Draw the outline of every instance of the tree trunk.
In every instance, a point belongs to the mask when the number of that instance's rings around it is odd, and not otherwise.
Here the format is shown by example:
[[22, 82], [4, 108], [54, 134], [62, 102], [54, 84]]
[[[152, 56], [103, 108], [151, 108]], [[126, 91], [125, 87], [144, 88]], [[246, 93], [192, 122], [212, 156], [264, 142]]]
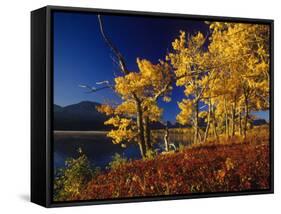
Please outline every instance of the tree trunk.
[[207, 124], [204, 137], [204, 142], [206, 142], [208, 137], [209, 127], [210, 129], [211, 115], [211, 111], [212, 105], [210, 97], [209, 99], [209, 104], [208, 111]]
[[169, 150], [169, 132], [168, 125], [166, 125], [164, 137], [165, 149], [166, 152], [170, 151]]
[[239, 109], [239, 135], [242, 136], [242, 117], [241, 106]]
[[137, 107], [137, 120], [138, 136], [138, 144], [140, 149], [141, 155], [143, 158], [146, 157], [146, 148], [144, 136], [144, 132], [143, 119], [143, 113], [141, 107], [141, 103], [138, 101], [136, 101]]
[[231, 136], [233, 137], [235, 134], [235, 122], [236, 108], [236, 101], [235, 101], [232, 106], [232, 132]]
[[151, 131], [149, 125], [149, 119], [150, 118], [146, 117], [144, 119], [144, 133], [145, 143], [147, 150], [148, 150], [152, 149], [151, 138]]
[[214, 132], [217, 142], [219, 142], [219, 138], [216, 127], [217, 125], [217, 123], [214, 110], [214, 106], [212, 106], [211, 113], [213, 124]]
[[245, 112], [244, 125], [243, 134], [243, 138], [246, 139], [247, 135], [247, 127], [248, 121], [249, 111], [248, 107], [249, 109], [248, 103], [248, 99], [246, 95], [245, 98]]
[[197, 99], [196, 98], [195, 105], [195, 111], [194, 126], [194, 143], [196, 144], [198, 142], [199, 136], [199, 113], [198, 106], [199, 108], [198, 104], [199, 104]]
[[229, 131], [228, 116], [227, 111], [226, 98], [224, 98], [224, 104], [225, 118], [225, 133], [227, 136], [228, 138], [229, 136]]

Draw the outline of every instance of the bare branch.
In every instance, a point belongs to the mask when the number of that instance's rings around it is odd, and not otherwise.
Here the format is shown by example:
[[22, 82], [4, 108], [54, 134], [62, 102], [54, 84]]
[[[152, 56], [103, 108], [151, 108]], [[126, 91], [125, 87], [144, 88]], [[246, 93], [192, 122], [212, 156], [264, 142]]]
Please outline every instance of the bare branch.
[[106, 81], [96, 82], [97, 85], [106, 84], [107, 84], [108, 86], [109, 82], [108, 80], [104, 80]]
[[114, 86], [113, 86], [109, 84], [108, 84], [104, 86], [99, 88], [93, 87], [91, 87], [87, 85], [79, 85], [79, 87], [88, 89], [89, 90], [84, 93], [92, 93], [105, 89], [112, 88], [112, 90]]
[[78, 87], [84, 88], [88, 89], [92, 91], [92, 90], [96, 90], [96, 88], [95, 87], [91, 87], [87, 85], [78, 85]]
[[206, 107], [208, 107], [208, 105], [204, 105], [200, 107], [199, 110], [201, 110], [205, 108]]
[[[110, 49], [116, 57], [118, 60], [119, 68], [123, 74], [124, 73], [126, 75], [130, 73], [127, 68], [124, 57], [122, 55], [120, 52], [114, 45], [109, 38], [105, 33], [104, 30], [103, 23], [102, 19], [100, 15], [98, 15], [98, 19], [101, 33], [104, 40]], [[134, 93], [132, 93], [132, 94], [134, 98], [137, 102], [141, 102], [141, 99]]]
[[162, 89], [162, 90], [159, 91], [153, 98], [154, 101], [157, 101], [159, 97], [163, 95], [167, 90], [170, 85], [171, 85], [172, 81], [170, 81], [167, 83], [166, 84]]
[[114, 54], [118, 60], [119, 67], [122, 73], [123, 72], [124, 74], [128, 74], [128, 72], [124, 58], [120, 52], [114, 45], [109, 38], [105, 33], [104, 30], [103, 23], [102, 19], [100, 15], [98, 15], [98, 19], [101, 33], [104, 40]]

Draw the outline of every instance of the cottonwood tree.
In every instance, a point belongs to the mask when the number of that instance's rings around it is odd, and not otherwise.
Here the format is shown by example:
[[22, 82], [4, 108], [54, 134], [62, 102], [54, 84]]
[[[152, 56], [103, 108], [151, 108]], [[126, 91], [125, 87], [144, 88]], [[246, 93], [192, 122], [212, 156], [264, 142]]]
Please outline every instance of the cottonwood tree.
[[[216, 62], [214, 67], [217, 71], [219, 77], [215, 85], [218, 89], [217, 98], [217, 107], [219, 116], [224, 115], [224, 119], [225, 135], [230, 136], [230, 128], [229, 121], [231, 121], [231, 135], [235, 135], [235, 126], [238, 113], [240, 135], [241, 133], [245, 139], [247, 134], [247, 129], [250, 111], [255, 110], [265, 110], [269, 108], [269, 30], [268, 26], [263, 25], [236, 23], [227, 23], [215, 22], [210, 24], [210, 29], [212, 33], [210, 38], [209, 53]], [[244, 120], [242, 123], [242, 116]]]
[[[122, 98], [122, 103], [116, 106], [104, 105], [100, 106], [98, 110], [112, 117], [104, 123], [107, 125], [111, 125], [115, 127], [107, 135], [112, 138], [114, 143], [131, 142], [137, 142], [139, 146], [142, 156], [145, 156], [146, 151], [152, 147], [151, 142], [150, 123], [159, 121], [161, 119], [162, 109], [158, 107], [157, 101], [163, 94], [168, 95], [168, 90], [172, 89], [169, 87], [165, 87], [170, 81], [169, 66], [165, 63], [161, 62], [155, 66], [147, 60], [143, 60], [137, 59], [137, 63], [139, 68], [139, 72], [130, 72], [126, 75], [117, 77], [114, 79], [115, 83], [114, 90]], [[164, 101], [169, 101], [169, 96], [164, 96]]]
[[[199, 117], [205, 119], [206, 125], [204, 137], [204, 141], [206, 141], [211, 125], [217, 140], [219, 137], [218, 131], [228, 137], [235, 135], [238, 125], [240, 134], [246, 139], [249, 120], [251, 111], [267, 110], [269, 107], [269, 44], [269, 27], [265, 25], [214, 22], [209, 24], [210, 28], [209, 44], [207, 50], [205, 47], [207, 37], [200, 33], [186, 36], [186, 32], [180, 32], [180, 36], [172, 44], [173, 50], [167, 57], [174, 69], [176, 86], [184, 86], [186, 98], [178, 103], [181, 112], [177, 116], [177, 120], [182, 124], [192, 123], [194, 130], [194, 142], [200, 142], [199, 125]], [[200, 104], [207, 108], [200, 109]]]
[[[182, 86], [185, 88], [184, 92], [187, 97], [177, 104], [181, 111], [177, 116], [178, 123], [185, 124], [192, 123], [194, 130], [194, 143], [200, 142], [199, 124], [199, 120], [200, 104], [203, 94], [207, 87], [207, 82], [205, 86], [202, 78], [205, 74], [206, 70], [205, 69], [205, 56], [204, 45], [206, 41], [206, 37], [200, 32], [195, 35], [190, 36], [189, 34], [187, 38], [185, 31], [181, 31], [179, 37], [172, 43], [173, 51], [167, 55], [167, 60], [169, 60], [174, 69], [175, 77], [177, 86]], [[214, 74], [210, 74], [211, 77]]]
[[146, 157], [146, 151], [152, 148], [151, 141], [151, 135], [150, 126], [151, 122], [155, 122], [161, 120], [162, 111], [157, 102], [160, 98], [167, 102], [170, 100], [169, 95], [172, 89], [171, 85], [172, 81], [172, 77], [170, 73], [170, 66], [164, 61], [154, 64], [145, 59], [137, 59], [138, 71], [132, 71], [128, 69], [124, 58], [120, 52], [105, 33], [102, 18], [98, 16], [102, 37], [115, 56], [121, 74], [114, 78], [114, 83], [111, 87], [114, 91], [114, 92], [120, 96], [122, 100], [121, 104], [113, 106], [107, 105], [103, 105], [97, 108], [99, 111], [111, 116], [105, 123], [105, 125], [110, 125], [114, 128], [107, 134], [113, 141], [113, 143], [120, 144], [126, 142], [136, 142], [139, 146], [142, 157]]

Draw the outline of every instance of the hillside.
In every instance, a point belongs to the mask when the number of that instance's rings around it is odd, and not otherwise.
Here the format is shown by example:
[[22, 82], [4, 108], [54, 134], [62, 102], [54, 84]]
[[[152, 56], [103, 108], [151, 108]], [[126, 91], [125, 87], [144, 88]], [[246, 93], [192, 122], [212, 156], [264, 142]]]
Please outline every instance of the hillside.
[[99, 113], [96, 109], [96, 106], [100, 105], [99, 103], [88, 101], [84, 101], [79, 103], [70, 105], [63, 107], [56, 105], [54, 105], [54, 130], [76, 130], [80, 131], [89, 130], [107, 130], [111, 127], [105, 127], [103, 123], [108, 118], [103, 114]]
[[255, 144], [247, 143], [239, 144], [215, 145], [210, 145], [191, 148], [186, 148], [181, 151], [174, 153], [160, 155], [152, 159], [120, 162], [119, 166], [104, 172], [99, 173], [79, 191], [70, 195], [64, 194], [63, 198], [59, 198], [56, 200], [82, 200], [97, 199], [120, 198], [143, 196], [154, 196], [214, 192], [255, 190], [268, 189], [270, 184], [269, 147], [268, 143]]

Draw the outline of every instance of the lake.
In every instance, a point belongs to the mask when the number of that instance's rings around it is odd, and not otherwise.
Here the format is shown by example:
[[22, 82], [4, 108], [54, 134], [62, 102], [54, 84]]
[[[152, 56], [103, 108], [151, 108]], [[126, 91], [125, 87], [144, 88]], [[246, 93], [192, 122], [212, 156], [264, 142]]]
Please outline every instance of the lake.
[[[123, 149], [120, 145], [112, 143], [110, 138], [107, 137], [105, 131], [54, 131], [54, 141], [53, 146], [54, 150], [54, 170], [65, 166], [65, 159], [73, 157], [73, 158], [77, 157], [79, 147], [86, 154], [90, 162], [94, 165], [104, 169], [112, 159], [115, 153], [118, 153], [124, 157], [128, 159], [137, 159], [141, 158], [138, 146], [136, 144], [132, 144]], [[191, 136], [188, 134], [184, 134], [176, 132], [176, 129], [170, 132], [171, 143], [175, 144], [177, 146], [181, 143], [186, 144], [189, 140], [188, 136]], [[160, 151], [164, 149], [164, 144], [163, 140], [164, 130], [160, 131], [155, 131], [154, 134], [158, 143], [154, 147]]]
[[78, 153], [78, 148], [81, 148], [88, 158], [93, 165], [103, 168], [112, 160], [112, 156], [117, 153], [127, 158], [136, 159], [141, 158], [137, 145], [131, 145], [126, 148], [122, 148], [120, 145], [112, 144], [111, 139], [106, 136], [106, 132], [100, 131], [54, 131], [54, 141], [53, 145], [54, 151], [54, 169], [64, 167], [66, 159], [72, 157], [77, 157]]

